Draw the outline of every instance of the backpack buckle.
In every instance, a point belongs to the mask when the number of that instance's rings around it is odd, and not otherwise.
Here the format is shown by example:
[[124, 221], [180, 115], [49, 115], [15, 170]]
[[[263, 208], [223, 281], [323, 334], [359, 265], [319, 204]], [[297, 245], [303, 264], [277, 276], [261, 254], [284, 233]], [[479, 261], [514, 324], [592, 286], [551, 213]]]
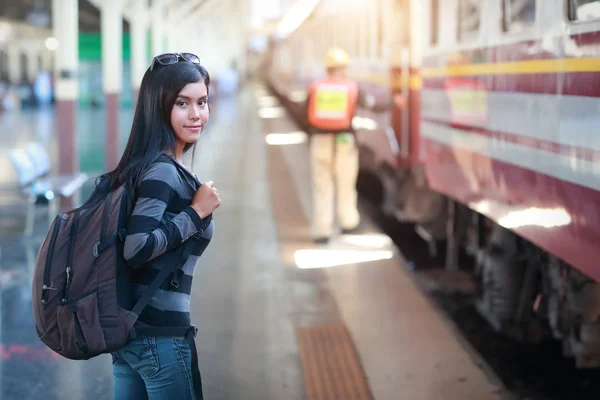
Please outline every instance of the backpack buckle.
[[99, 240], [98, 242], [96, 242], [93, 248], [93, 254], [96, 259], [99, 255], [99, 247], [101, 243]]

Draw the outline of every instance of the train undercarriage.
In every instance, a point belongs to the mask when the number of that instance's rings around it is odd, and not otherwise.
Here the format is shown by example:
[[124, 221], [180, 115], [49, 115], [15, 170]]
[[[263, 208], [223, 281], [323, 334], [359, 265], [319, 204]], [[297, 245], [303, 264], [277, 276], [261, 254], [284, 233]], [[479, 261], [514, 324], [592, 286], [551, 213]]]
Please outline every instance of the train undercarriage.
[[478, 287], [476, 310], [496, 331], [523, 342], [538, 343], [553, 338], [562, 342], [563, 355], [574, 358], [577, 368], [600, 368], [600, 286], [595, 281], [516, 234], [466, 206], [429, 188], [422, 167], [396, 170], [386, 167], [369, 165], [368, 150], [361, 149], [361, 163], [377, 180], [382, 190], [380, 208], [387, 217], [414, 224], [416, 232], [427, 242], [432, 257], [445, 250], [445, 268], [451, 271], [464, 268], [459, 263], [459, 255], [470, 260], [470, 272]]

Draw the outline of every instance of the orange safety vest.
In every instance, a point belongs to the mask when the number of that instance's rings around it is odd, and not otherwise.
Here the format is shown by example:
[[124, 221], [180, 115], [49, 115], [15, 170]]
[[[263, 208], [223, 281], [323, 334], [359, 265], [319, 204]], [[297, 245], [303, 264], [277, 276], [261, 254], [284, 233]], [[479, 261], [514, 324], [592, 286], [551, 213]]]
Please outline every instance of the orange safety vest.
[[356, 83], [348, 79], [340, 79], [326, 78], [312, 84], [310, 88], [308, 110], [308, 122], [312, 127], [322, 131], [328, 131], [335, 132], [339, 131], [350, 130], [352, 125], [352, 120], [356, 106], [358, 97], [358, 87]]

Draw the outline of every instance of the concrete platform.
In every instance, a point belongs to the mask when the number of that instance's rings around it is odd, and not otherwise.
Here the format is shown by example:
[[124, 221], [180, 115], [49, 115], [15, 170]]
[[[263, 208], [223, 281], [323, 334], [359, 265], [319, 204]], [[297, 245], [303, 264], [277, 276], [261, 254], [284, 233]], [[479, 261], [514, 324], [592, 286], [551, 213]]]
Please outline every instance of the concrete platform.
[[[215, 214], [215, 236], [196, 270], [192, 295], [192, 317], [199, 330], [197, 342], [206, 399], [314, 399], [314, 380], [318, 378], [321, 386], [333, 384], [314, 372], [309, 376], [304, 358], [318, 351], [301, 345], [298, 333], [335, 325], [340, 338], [345, 332], [356, 357], [356, 364], [347, 363], [367, 385], [359, 390], [375, 399], [506, 399], [502, 386], [493, 377], [486, 375], [484, 365], [455, 334], [451, 325], [419, 291], [402, 265], [403, 261], [389, 240], [368, 223], [363, 237], [339, 237], [328, 246], [316, 248], [309, 239], [307, 218], [310, 214], [310, 191], [308, 180], [307, 143], [274, 147], [265, 144], [265, 134], [297, 130], [287, 118], [259, 119], [258, 109], [265, 90], [258, 86], [246, 88], [236, 99], [220, 99], [217, 115], [199, 144], [194, 163], [194, 170], [202, 180], [213, 180], [222, 198], [222, 205]], [[16, 229], [0, 233], [0, 245], [4, 249], [0, 263], [0, 398], [5, 399], [111, 399], [113, 387], [110, 356], [80, 362], [66, 360], [46, 349], [35, 333], [31, 309], [31, 271], [40, 240], [24, 241]], [[329, 398], [351, 398], [358, 392], [338, 387], [329, 390]], [[45, 129], [49, 139], [54, 134], [48, 125], [28, 126], [29, 132]], [[2, 138], [0, 142], [0, 158], [3, 149], [22, 140]], [[0, 114], [0, 131], [14, 120]], [[339, 376], [346, 376], [343, 364], [338, 362]], [[320, 344], [321, 351], [330, 351], [326, 345]], [[101, 151], [101, 142], [96, 142], [96, 151]], [[343, 358], [346, 352], [332, 352]], [[0, 220], [11, 217], [3, 212]], [[28, 124], [24, 117], [19, 124]]]
[[[407, 270], [403, 266], [405, 261], [395, 252], [394, 257], [388, 260], [349, 264], [321, 270], [324, 284], [323, 290], [332, 296], [342, 320], [348, 328], [352, 336], [373, 394], [375, 399], [502, 399], [511, 398], [497, 378], [486, 367], [485, 363], [456, 334], [452, 325], [419, 290]], [[285, 214], [277, 215], [277, 220], [280, 224], [287, 218], [289, 224], [298, 224], [294, 230], [287, 227], [286, 231], [299, 231], [307, 235], [310, 215], [310, 192], [308, 158], [308, 144], [282, 146], [271, 151], [280, 152], [290, 178], [279, 180], [277, 188], [280, 193], [290, 193], [299, 199], [295, 202], [290, 199], [286, 200]], [[392, 250], [386, 246], [375, 246], [374, 238], [380, 238], [382, 234], [367, 220], [364, 234], [358, 242], [364, 250]], [[306, 243], [296, 243], [281, 236], [283, 260], [294, 258], [293, 254], [307, 247]], [[270, 122], [270, 128], [278, 132], [292, 132], [296, 129], [294, 124], [286, 118]], [[340, 236], [321, 251], [347, 249], [349, 237]], [[301, 214], [305, 217], [291, 219], [285, 215]], [[259, 97], [264, 95], [262, 89], [258, 89]]]

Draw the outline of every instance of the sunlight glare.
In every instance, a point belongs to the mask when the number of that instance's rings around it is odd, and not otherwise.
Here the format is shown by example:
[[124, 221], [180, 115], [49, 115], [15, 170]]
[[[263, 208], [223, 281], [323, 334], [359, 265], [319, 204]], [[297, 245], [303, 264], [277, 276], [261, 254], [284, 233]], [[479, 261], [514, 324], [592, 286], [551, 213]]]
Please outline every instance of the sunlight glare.
[[393, 257], [393, 251], [371, 251], [341, 250], [306, 249], [296, 251], [294, 257], [297, 267], [301, 269], [310, 269], [323, 268], [376, 261], [381, 260], [387, 260]]
[[307, 140], [307, 136], [305, 132], [301, 131], [294, 131], [296, 132], [282, 133], [273, 133], [266, 135], [265, 140], [267, 144], [272, 145], [289, 145], [305, 143]]

